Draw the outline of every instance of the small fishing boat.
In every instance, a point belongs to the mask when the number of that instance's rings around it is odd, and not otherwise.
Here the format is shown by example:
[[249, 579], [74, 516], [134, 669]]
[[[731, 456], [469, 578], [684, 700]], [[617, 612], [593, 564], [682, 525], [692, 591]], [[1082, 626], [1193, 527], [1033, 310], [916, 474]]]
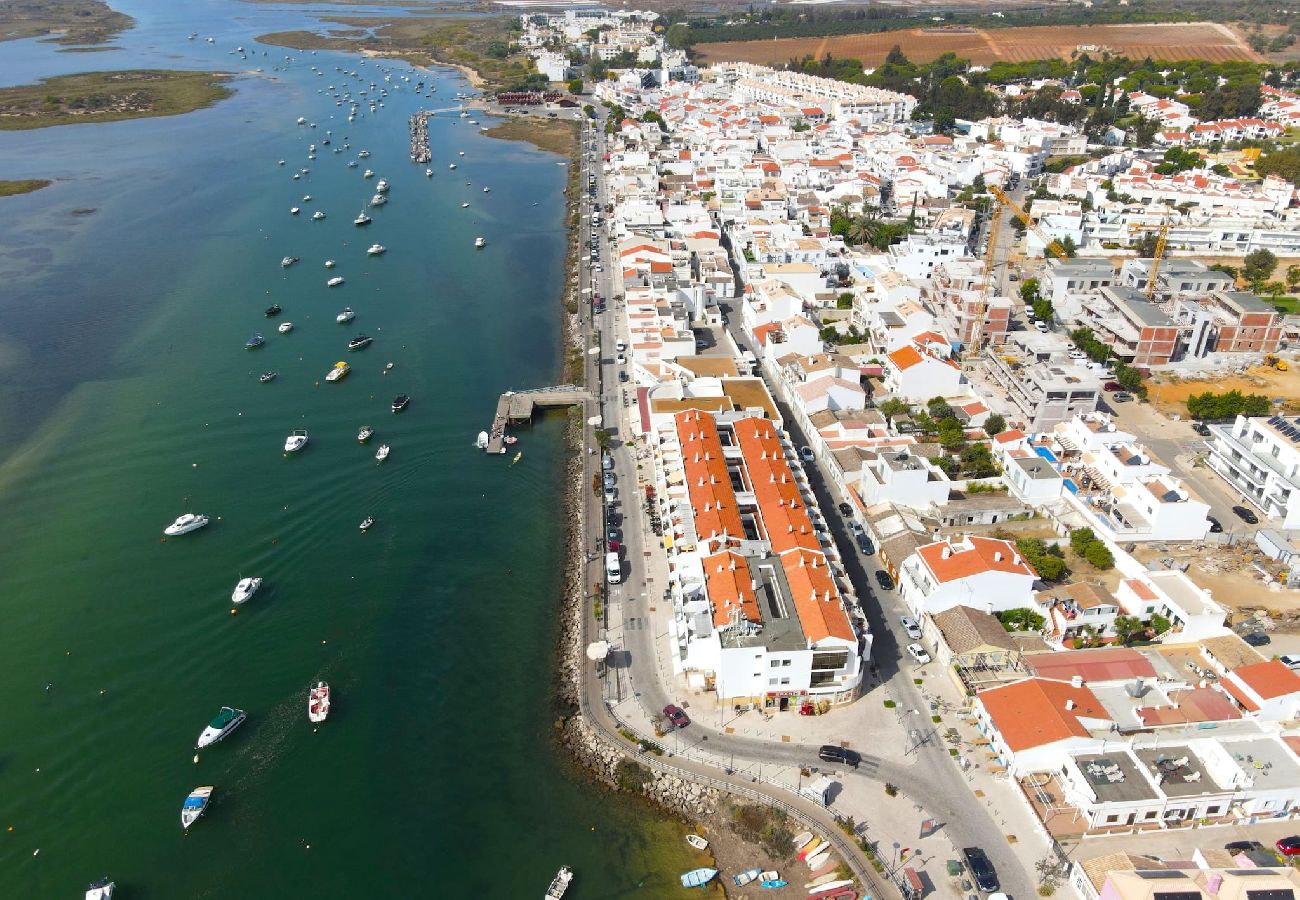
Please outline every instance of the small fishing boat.
[[292, 322], [285, 321], [278, 326], [278, 332], [282, 334], [286, 334], [293, 330], [294, 326]]
[[367, 251], [368, 255], [375, 256], [382, 255], [386, 252], [386, 248], [377, 242], [369, 247]]
[[681, 883], [683, 887], [701, 887], [705, 885], [717, 875], [717, 869], [703, 867], [688, 871], [680, 876]]
[[823, 849], [807, 860], [808, 868], [812, 871], [816, 871], [828, 862], [830, 858], [830, 849], [828, 844]]
[[259, 334], [253, 334], [246, 342], [246, 349], [255, 349], [261, 346], [265, 343], [265, 338]]
[[300, 451], [306, 446], [309, 440], [308, 431], [299, 429], [294, 431], [287, 437], [284, 444], [284, 449], [286, 453], [292, 453]]
[[374, 177], [374, 172], [367, 168], [363, 174], [363, 177], [368, 179]]
[[237, 605], [244, 603], [252, 597], [260, 588], [264, 580], [259, 577], [248, 577], [239, 579], [232, 593], [232, 602]]
[[347, 307], [336, 316], [336, 322], [340, 324], [344, 324], [355, 318], [355, 312], [349, 307]]
[[502, 439], [506, 445], [514, 445], [518, 440], [517, 436], [511, 435], [507, 435]]
[[814, 836], [813, 839], [806, 843], [798, 852], [797, 857], [801, 860], [805, 860], [822, 849], [825, 843], [820, 837]]
[[[298, 215], [300, 212], [300, 208], [295, 206], [290, 208], [291, 215]], [[299, 176], [295, 175], [294, 177], [296, 178]]]
[[475, 444], [476, 448], [484, 450], [488, 447], [489, 441], [489, 436], [487, 431], [481, 431], [478, 435]]
[[462, 209], [468, 208], [469, 206], [468, 202], [464, 202], [460, 205]]
[[299, 261], [299, 258], [295, 256], [291, 257], [287, 256], [282, 258], [281, 263], [282, 267], [287, 268]]
[[359, 430], [357, 437], [358, 442], [361, 444], [365, 444], [373, 435], [375, 430], [371, 425], [364, 425]]
[[559, 900], [563, 897], [569, 886], [573, 878], [573, 872], [566, 866], [561, 866], [559, 870], [547, 889], [544, 900]]
[[475, 248], [481, 248], [485, 247], [486, 243], [485, 238], [481, 237], [476, 237], [474, 244]]
[[458, 155], [461, 157], [463, 157], [465, 156], [465, 152], [463, 151], [459, 151]]
[[259, 381], [262, 383], [268, 383], [274, 380], [278, 376], [278, 372], [274, 371], [263, 372], [259, 377]]
[[409, 395], [401, 394], [396, 397], [392, 403], [392, 411], [396, 413], [404, 410], [410, 401]]
[[390, 189], [390, 185], [386, 180], [381, 178], [376, 185], [376, 191], [381, 194], [387, 193]]
[[368, 158], [370, 155], [370, 151], [363, 149], [358, 152], [358, 157], [362, 159]]
[[811, 831], [803, 831], [794, 837], [792, 844], [795, 850], [801, 849], [805, 846], [815, 837]]
[[482, 190], [483, 193], [490, 193], [490, 187], [485, 186]]
[[520, 451], [516, 453], [511, 462], [512, 466], [520, 462], [524, 452]]
[[426, 168], [425, 173], [426, 177], [432, 177], [433, 175], [433, 170], [430, 168]]
[[345, 280], [343, 276], [334, 276], [327, 281], [327, 287], [333, 287], [342, 285]]
[[737, 874], [733, 876], [733, 882], [738, 886], [744, 886], [758, 879], [761, 873], [761, 869], [756, 867]]
[[360, 524], [360, 530], [364, 532], [374, 525], [374, 518], [367, 516]]
[[348, 168], [354, 168], [358, 167], [358, 163], [355, 161], [350, 161], [346, 164]]
[[303, 203], [311, 202], [312, 198], [310, 194], [308, 194], [303, 196], [302, 201]]
[[332, 259], [327, 259], [324, 263], [324, 267], [327, 269], [331, 269], [335, 267], [336, 261]]
[[325, 212], [319, 210], [313, 214], [312, 219], [315, 220], [322, 220], [326, 218]]
[[89, 884], [85, 892], [85, 900], [111, 900], [116, 884], [105, 877]]
[[455, 170], [457, 169], [457, 165], [455, 163], [451, 163], [448, 168], [450, 169], [448, 170]]
[[382, 443], [376, 452], [375, 457], [378, 462], [382, 462], [387, 459], [390, 453], [390, 446]]
[[313, 723], [321, 723], [328, 717], [330, 705], [330, 689], [327, 683], [319, 681], [309, 690], [308, 707], [309, 721]]
[[373, 342], [373, 338], [365, 334], [354, 337], [348, 341], [348, 351], [355, 351], [364, 348]]
[[326, 382], [336, 382], [342, 380], [350, 371], [350, 365], [343, 361], [339, 361], [335, 365], [326, 375]]
[[372, 219], [368, 215], [363, 209], [354, 220], [354, 225], [359, 226], [363, 226], [371, 223]]
[[183, 804], [180, 816], [182, 828], [186, 830], [203, 815], [209, 803], [213, 790], [213, 786], [199, 786], [189, 793]]
[[207, 515], [187, 513], [180, 516], [170, 525], [165, 528], [164, 532], [165, 536], [179, 536], [193, 531], [210, 524]]
[[388, 202], [387, 197], [383, 194], [377, 193], [372, 196], [370, 203], [370, 207], [380, 207]]
[[837, 880], [822, 885], [809, 892], [810, 896], [825, 897], [837, 896], [836, 892], [853, 886], [853, 880]]
[[224, 705], [219, 712], [201, 733], [197, 740], [195, 748], [202, 749], [223, 739], [245, 721], [246, 717], [245, 713], [241, 710]]
[[279, 304], [273, 304], [264, 310], [264, 315], [269, 318], [277, 316], [283, 311]]
[[709, 845], [708, 841], [704, 838], [698, 835], [692, 834], [688, 834], [685, 838], [686, 842], [696, 849], [705, 850]]

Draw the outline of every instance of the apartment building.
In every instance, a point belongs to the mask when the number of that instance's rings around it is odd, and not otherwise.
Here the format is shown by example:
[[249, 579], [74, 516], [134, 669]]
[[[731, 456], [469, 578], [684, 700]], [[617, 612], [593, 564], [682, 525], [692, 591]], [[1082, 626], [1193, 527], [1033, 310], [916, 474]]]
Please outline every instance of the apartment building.
[[1176, 301], [1172, 315], [1183, 333], [1186, 356], [1201, 357], [1209, 353], [1248, 353], [1258, 356], [1275, 352], [1280, 348], [1284, 332], [1282, 318], [1276, 309], [1250, 292], [1229, 290], [1213, 292], [1200, 297], [1182, 298]]
[[1096, 410], [1102, 391], [1101, 381], [1094, 371], [1071, 360], [1058, 359], [1040, 360], [1011, 351], [987, 355], [983, 360], [985, 372], [992, 384], [1001, 391], [1000, 399], [1004, 399], [1013, 418], [1020, 419], [1025, 428], [1034, 431], [1045, 431], [1078, 415]]
[[1043, 293], [1059, 308], [1069, 294], [1091, 294], [1102, 288], [1118, 283], [1119, 277], [1115, 267], [1108, 259], [1075, 258], [1071, 259], [1052, 259], [1048, 262]]
[[1141, 368], [1167, 364], [1175, 358], [1179, 347], [1179, 327], [1166, 313], [1135, 290], [1121, 286], [1107, 286], [1099, 289], [1091, 302], [1083, 304], [1079, 322], [1093, 329], [1097, 338], [1111, 347], [1115, 354], [1129, 364]]
[[1282, 529], [1300, 529], [1300, 420], [1275, 415], [1270, 417], [1238, 417], [1232, 425], [1211, 425], [1207, 462], [1224, 480], [1231, 489], [1270, 519], [1280, 520]]
[[934, 614], [959, 605], [989, 612], [1000, 611], [1031, 605], [1037, 573], [1022, 557], [1012, 541], [967, 535], [959, 541], [942, 540], [920, 547], [901, 564], [897, 590], [913, 615]]

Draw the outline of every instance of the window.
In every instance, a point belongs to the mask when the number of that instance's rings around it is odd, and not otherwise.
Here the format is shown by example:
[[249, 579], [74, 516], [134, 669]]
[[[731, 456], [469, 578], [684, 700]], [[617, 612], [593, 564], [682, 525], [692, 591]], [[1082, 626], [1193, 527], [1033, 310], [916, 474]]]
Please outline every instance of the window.
[[793, 662], [789, 659], [785, 659], [780, 662], [783, 667], [789, 667]]
[[1110, 824], [1118, 822], [1119, 818], [1118, 814], [1107, 815], [1105, 822], [1108, 824]]
[[774, 668], [778, 667], [782, 664], [780, 660], [774, 659], [770, 661], [770, 666]]
[[790, 683], [790, 679], [788, 677], [780, 679], [780, 684], [783, 685], [787, 685]]
[[1218, 805], [1207, 807], [1205, 814], [1208, 816], [1220, 814], [1220, 807]]
[[774, 686], [778, 684], [778, 679], [774, 678], [769, 678], [768, 681], [769, 686]]

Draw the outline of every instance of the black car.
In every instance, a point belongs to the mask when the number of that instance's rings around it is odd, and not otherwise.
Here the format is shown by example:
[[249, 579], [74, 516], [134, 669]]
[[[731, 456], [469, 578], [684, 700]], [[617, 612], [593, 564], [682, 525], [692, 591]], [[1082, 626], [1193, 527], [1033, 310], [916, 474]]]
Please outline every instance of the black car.
[[842, 502], [838, 504], [837, 508], [841, 515], [845, 517], [850, 517], [852, 514], [852, 509], [849, 504]]
[[876, 551], [870, 538], [865, 533], [859, 532], [857, 535], [856, 540], [859, 550], [865, 555], [870, 556]]
[[963, 848], [963, 855], [973, 879], [980, 890], [988, 893], [997, 892], [1000, 886], [994, 867], [984, 851], [980, 848], [975, 847]]
[[1251, 646], [1256, 647], [1266, 646], [1271, 643], [1271, 639], [1268, 635], [1261, 631], [1257, 631], [1244, 635], [1242, 639]]
[[850, 749], [832, 745], [822, 745], [817, 754], [822, 761], [846, 764], [856, 769], [861, 759], [860, 754]]
[[889, 574], [884, 570], [875, 570], [875, 578], [879, 586], [884, 590], [892, 590], [894, 586], [893, 582]]
[[1206, 516], [1210, 524], [1210, 533], [1223, 533], [1223, 526], [1217, 519], [1211, 516]]
[[619, 379], [620, 383], [628, 382], [629, 378], [628, 373], [623, 370], [619, 370]]
[[[1211, 433], [1208, 427], [1203, 422], [1197, 421], [1192, 426], [1194, 432], [1202, 436], [1210, 436]], [[1244, 842], [1247, 843], [1256, 843], [1254, 842]]]
[[1232, 506], [1233, 513], [1248, 524], [1258, 524], [1258, 519], [1255, 513], [1251, 510], [1243, 506]]

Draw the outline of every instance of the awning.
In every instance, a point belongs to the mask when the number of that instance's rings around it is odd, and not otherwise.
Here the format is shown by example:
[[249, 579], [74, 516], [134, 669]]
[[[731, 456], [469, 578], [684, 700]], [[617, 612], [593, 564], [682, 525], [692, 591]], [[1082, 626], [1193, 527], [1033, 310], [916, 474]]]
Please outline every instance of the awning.
[[608, 641], [598, 641], [592, 643], [587, 647], [586, 652], [587, 657], [593, 661], [601, 661], [605, 659], [609, 653], [610, 647]]

